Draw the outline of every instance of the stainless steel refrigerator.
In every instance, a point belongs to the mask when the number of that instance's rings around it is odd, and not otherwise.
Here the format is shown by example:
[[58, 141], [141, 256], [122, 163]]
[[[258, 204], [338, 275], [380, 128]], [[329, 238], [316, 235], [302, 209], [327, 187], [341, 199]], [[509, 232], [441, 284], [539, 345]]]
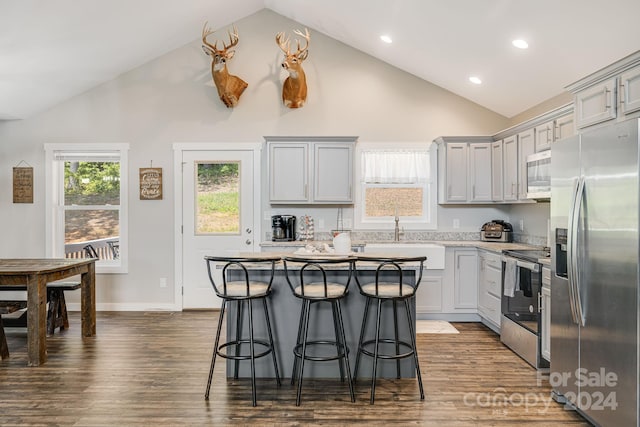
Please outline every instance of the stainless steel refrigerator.
[[638, 329], [639, 203], [639, 120], [635, 119], [593, 130], [553, 144], [551, 150], [551, 224], [552, 272], [551, 295], [551, 363], [549, 380], [559, 403], [565, 401], [598, 426], [638, 426], [638, 371]]

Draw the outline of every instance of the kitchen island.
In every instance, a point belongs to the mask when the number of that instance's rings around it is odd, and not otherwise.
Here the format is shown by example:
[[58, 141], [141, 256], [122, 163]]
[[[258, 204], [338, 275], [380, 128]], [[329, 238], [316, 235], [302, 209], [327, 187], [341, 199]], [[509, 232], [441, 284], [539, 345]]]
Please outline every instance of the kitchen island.
[[[279, 367], [282, 377], [290, 379], [294, 361], [293, 350], [296, 343], [302, 301], [294, 296], [286, 280], [283, 264], [279, 263], [276, 267], [271, 297], [267, 299]], [[341, 302], [341, 306], [347, 343], [352, 367], [354, 364], [366, 298], [360, 292], [353, 276], [349, 285], [349, 293]], [[309, 336], [318, 339], [335, 340], [331, 304], [320, 302], [312, 311]], [[305, 365], [305, 377], [324, 378], [338, 378], [340, 373], [337, 362], [311, 363]], [[368, 283], [374, 281], [375, 273], [375, 265], [365, 262], [357, 262], [356, 267], [360, 283]], [[256, 377], [275, 377], [272, 361], [268, 358], [258, 358], [256, 362]], [[268, 281], [271, 273], [270, 264], [247, 266], [253, 280], [261, 280]], [[381, 325], [381, 336], [393, 337], [392, 306], [384, 304], [383, 309], [383, 319], [390, 319]], [[347, 264], [327, 270], [327, 280], [345, 283], [348, 275]], [[409, 332], [404, 309], [398, 309], [399, 340], [410, 341]], [[236, 308], [235, 304], [228, 307], [226, 332], [228, 337], [234, 337], [236, 332]], [[267, 333], [263, 315], [260, 310], [254, 310], [255, 337], [266, 337]], [[396, 377], [395, 361], [378, 362], [378, 377]], [[415, 377], [415, 366], [411, 357], [401, 361], [401, 377]], [[372, 367], [370, 357], [362, 357], [359, 372], [359, 378], [369, 377]], [[404, 266], [404, 283], [415, 284], [415, 271], [419, 267], [417, 262], [415, 266]], [[246, 363], [239, 363], [239, 377], [250, 377], [250, 366]], [[228, 280], [244, 279], [243, 273], [228, 269]], [[295, 275], [299, 276], [299, 265], [287, 263], [291, 279]], [[369, 322], [366, 336], [371, 337], [375, 334], [375, 322]], [[230, 360], [227, 364], [227, 377], [233, 377], [234, 365]], [[411, 299], [410, 304], [415, 332], [415, 299]], [[243, 313], [243, 322], [248, 322], [247, 314]]]

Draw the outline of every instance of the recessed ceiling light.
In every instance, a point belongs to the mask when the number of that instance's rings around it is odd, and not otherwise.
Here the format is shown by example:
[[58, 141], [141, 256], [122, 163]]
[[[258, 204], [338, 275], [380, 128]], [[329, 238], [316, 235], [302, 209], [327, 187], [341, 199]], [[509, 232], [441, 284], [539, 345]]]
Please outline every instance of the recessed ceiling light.
[[381, 35], [380, 38], [383, 42], [388, 43], [392, 43], [392, 40], [390, 36], [386, 35]]
[[519, 39], [517, 39], [512, 41], [513, 46], [514, 46], [520, 49], [526, 49], [528, 48], [528, 44], [525, 40]]
[[471, 76], [470, 78], [469, 76], [469, 81], [473, 83], [478, 85], [482, 83], [481, 79], [479, 77], [475, 76]]

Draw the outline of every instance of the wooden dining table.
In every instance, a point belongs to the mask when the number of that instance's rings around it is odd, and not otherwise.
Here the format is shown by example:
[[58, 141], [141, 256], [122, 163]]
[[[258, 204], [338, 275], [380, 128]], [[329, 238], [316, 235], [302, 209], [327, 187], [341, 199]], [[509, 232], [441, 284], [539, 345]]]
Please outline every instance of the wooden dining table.
[[19, 259], [0, 259], [0, 287], [5, 286], [27, 285], [27, 347], [28, 355], [27, 362], [29, 366], [38, 366], [46, 362], [47, 358], [46, 337], [47, 305], [47, 283], [78, 275], [81, 275], [81, 332], [83, 337], [96, 336], [95, 272], [95, 258], [77, 259], [66, 259], [48, 258], [40, 259], [23, 258]]

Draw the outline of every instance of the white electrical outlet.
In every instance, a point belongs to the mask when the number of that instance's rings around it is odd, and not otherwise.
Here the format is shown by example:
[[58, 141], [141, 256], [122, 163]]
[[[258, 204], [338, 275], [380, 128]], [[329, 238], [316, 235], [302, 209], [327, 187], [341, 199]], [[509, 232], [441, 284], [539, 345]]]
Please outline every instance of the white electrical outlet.
[[165, 278], [160, 278], [160, 287], [162, 288], [166, 288], [167, 286], [167, 279]]
[[519, 222], [519, 225], [520, 231], [524, 231], [524, 221], [522, 218]]
[[460, 226], [460, 220], [458, 219], [453, 219], [453, 227], [454, 229], [458, 229]]

